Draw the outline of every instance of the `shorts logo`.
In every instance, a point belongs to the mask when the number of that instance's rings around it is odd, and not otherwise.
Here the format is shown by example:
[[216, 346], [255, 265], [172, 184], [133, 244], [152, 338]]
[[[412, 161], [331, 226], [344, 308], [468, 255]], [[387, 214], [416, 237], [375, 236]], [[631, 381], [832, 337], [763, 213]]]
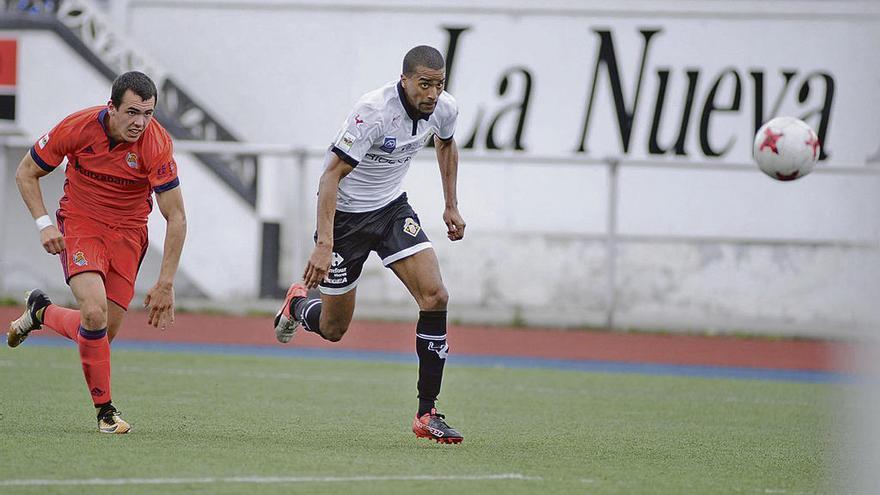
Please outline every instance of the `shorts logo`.
[[126, 155], [125, 160], [127, 164], [130, 168], [134, 169], [138, 168], [137, 158], [138, 160], [138, 158], [136, 154], [132, 152], [130, 152]]
[[408, 234], [414, 237], [420, 232], [421, 228], [419, 224], [414, 221], [411, 217], [407, 217], [404, 223], [403, 231]]
[[428, 344], [428, 350], [433, 351], [437, 353], [440, 359], [446, 359], [448, 356], [448, 352], [449, 346], [445, 341], [441, 344], [437, 344], [431, 340]]
[[396, 137], [392, 136], [384, 136], [384, 143], [379, 149], [387, 153], [392, 153], [396, 147]]
[[47, 133], [39, 140], [38, 144], [41, 150], [45, 147], [48, 142], [50, 138], [49, 133]]
[[348, 283], [347, 272], [347, 268], [345, 267], [340, 268], [339, 266], [344, 261], [343, 257], [336, 252], [333, 252], [331, 267], [325, 277], [324, 282], [331, 284], [344, 284]]
[[82, 267], [83, 266], [87, 266], [88, 262], [85, 257], [83, 252], [81, 251], [77, 251], [73, 256], [73, 263], [78, 266]]
[[351, 150], [355, 140], [355, 136], [350, 133], [346, 131], [339, 139], [336, 144], [337, 147], [343, 151], [347, 152]]
[[333, 252], [332, 260], [331, 265], [332, 267], [336, 267], [340, 265], [344, 260], [342, 256], [335, 252]]

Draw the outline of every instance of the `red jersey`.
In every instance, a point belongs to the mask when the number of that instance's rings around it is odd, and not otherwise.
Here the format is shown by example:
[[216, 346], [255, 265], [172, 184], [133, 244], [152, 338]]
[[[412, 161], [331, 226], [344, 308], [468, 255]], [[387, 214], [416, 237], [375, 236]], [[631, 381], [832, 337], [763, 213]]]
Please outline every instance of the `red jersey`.
[[135, 143], [117, 142], [112, 146], [104, 122], [107, 111], [106, 107], [92, 107], [69, 115], [33, 145], [30, 151], [32, 157], [41, 168], [51, 173], [67, 157], [66, 177], [63, 196], [60, 201], [60, 216], [86, 218], [112, 226], [137, 227], [145, 225], [152, 206], [152, 192], [164, 192], [178, 186], [177, 167], [173, 157], [173, 143], [167, 131], [153, 118]]

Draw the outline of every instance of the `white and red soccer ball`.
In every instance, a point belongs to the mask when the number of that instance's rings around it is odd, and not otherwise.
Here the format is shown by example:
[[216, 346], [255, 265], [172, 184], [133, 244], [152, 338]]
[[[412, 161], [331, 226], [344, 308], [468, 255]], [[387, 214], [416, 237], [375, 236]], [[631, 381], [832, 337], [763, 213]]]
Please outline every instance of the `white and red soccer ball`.
[[758, 131], [755, 137], [753, 151], [754, 158], [761, 170], [770, 177], [782, 181], [789, 181], [797, 179], [810, 173], [816, 164], [820, 155], [820, 144], [816, 133], [804, 121], [791, 117], [776, 117], [764, 124]]

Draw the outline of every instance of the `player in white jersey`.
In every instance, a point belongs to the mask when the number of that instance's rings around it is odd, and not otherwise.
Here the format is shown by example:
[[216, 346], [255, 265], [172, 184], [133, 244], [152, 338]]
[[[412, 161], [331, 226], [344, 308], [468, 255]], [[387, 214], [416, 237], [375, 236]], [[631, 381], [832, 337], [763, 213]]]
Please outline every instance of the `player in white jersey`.
[[[419, 406], [413, 425], [415, 435], [442, 443], [461, 443], [462, 435], [448, 425], [435, 408], [448, 349], [446, 330], [448, 293], [442, 281], [436, 255], [401, 187], [412, 158], [433, 137], [446, 206], [443, 216], [450, 241], [462, 240], [466, 224], [458, 211], [456, 190], [458, 153], [453, 136], [458, 112], [454, 98], [444, 91], [445, 65], [442, 55], [433, 47], [417, 46], [405, 55], [400, 79], [364, 95], [347, 118], [328, 151], [318, 192], [316, 244], [304, 272], [303, 282], [292, 284], [274, 323], [277, 340], [285, 344], [292, 338], [298, 325], [331, 341], [339, 341], [348, 329], [353, 316], [357, 283], [364, 263], [371, 251], [376, 251], [384, 265], [392, 269], [414, 297], [420, 310], [416, 331], [416, 349], [419, 360], [418, 394]], [[307, 299], [307, 287], [320, 289], [321, 299]]]
[[401, 82], [393, 81], [378, 89], [364, 95], [344, 122], [327, 155], [325, 166], [336, 157], [355, 168], [339, 183], [337, 210], [351, 213], [373, 211], [381, 208], [400, 196], [402, 192], [401, 185], [415, 154], [425, 146], [432, 137], [436, 136], [442, 141], [449, 141], [453, 136], [457, 114], [457, 106], [452, 96], [445, 92], [439, 94], [432, 112], [423, 114], [407, 102]]

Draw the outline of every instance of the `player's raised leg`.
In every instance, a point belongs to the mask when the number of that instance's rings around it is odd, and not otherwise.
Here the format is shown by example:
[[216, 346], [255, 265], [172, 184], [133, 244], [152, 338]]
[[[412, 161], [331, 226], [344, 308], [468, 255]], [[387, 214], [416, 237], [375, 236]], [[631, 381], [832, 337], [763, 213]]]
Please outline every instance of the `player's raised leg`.
[[[8, 334], [8, 343], [10, 347], [16, 347], [25, 339], [30, 331], [38, 329], [43, 325], [53, 330], [60, 335], [74, 341], [78, 341], [81, 318], [80, 311], [62, 307], [51, 303], [48, 297], [40, 289], [34, 289], [28, 293], [27, 308], [21, 317], [10, 324], [10, 330]], [[121, 326], [126, 310], [108, 299], [107, 303], [108, 315], [107, 333], [110, 343], [115, 338]]]
[[295, 283], [289, 289], [284, 302], [275, 319], [276, 338], [283, 343], [288, 342], [295, 332], [298, 325], [302, 325], [304, 330], [316, 333], [326, 340], [334, 342], [339, 341], [348, 329], [352, 320], [356, 301], [356, 288], [354, 287], [342, 294], [321, 294], [321, 298], [308, 298], [306, 287], [299, 283]]
[[447, 424], [443, 415], [437, 412], [435, 405], [441, 386], [444, 367], [449, 348], [447, 343], [446, 326], [448, 294], [443, 284], [437, 259], [433, 249], [428, 248], [393, 263], [389, 266], [406, 286], [419, 305], [420, 313], [416, 331], [416, 349], [419, 360], [419, 370], [418, 389], [419, 407], [411, 429], [419, 437], [432, 439], [440, 443], [460, 443], [464, 438], [459, 432]]
[[79, 330], [81, 323], [81, 318], [80, 311], [62, 307], [51, 303], [45, 310], [43, 319], [44, 325], [53, 330], [60, 335], [65, 337], [77, 343], [79, 336]]
[[109, 339], [107, 335], [108, 319], [108, 304], [103, 280], [100, 274], [95, 272], [85, 272], [73, 276], [69, 282], [72, 291], [79, 305], [81, 318], [77, 342], [86, 383], [96, 409], [99, 431], [103, 433], [127, 433], [132, 427], [120, 417], [118, 412], [112, 404], [111, 391], [111, 367]]

